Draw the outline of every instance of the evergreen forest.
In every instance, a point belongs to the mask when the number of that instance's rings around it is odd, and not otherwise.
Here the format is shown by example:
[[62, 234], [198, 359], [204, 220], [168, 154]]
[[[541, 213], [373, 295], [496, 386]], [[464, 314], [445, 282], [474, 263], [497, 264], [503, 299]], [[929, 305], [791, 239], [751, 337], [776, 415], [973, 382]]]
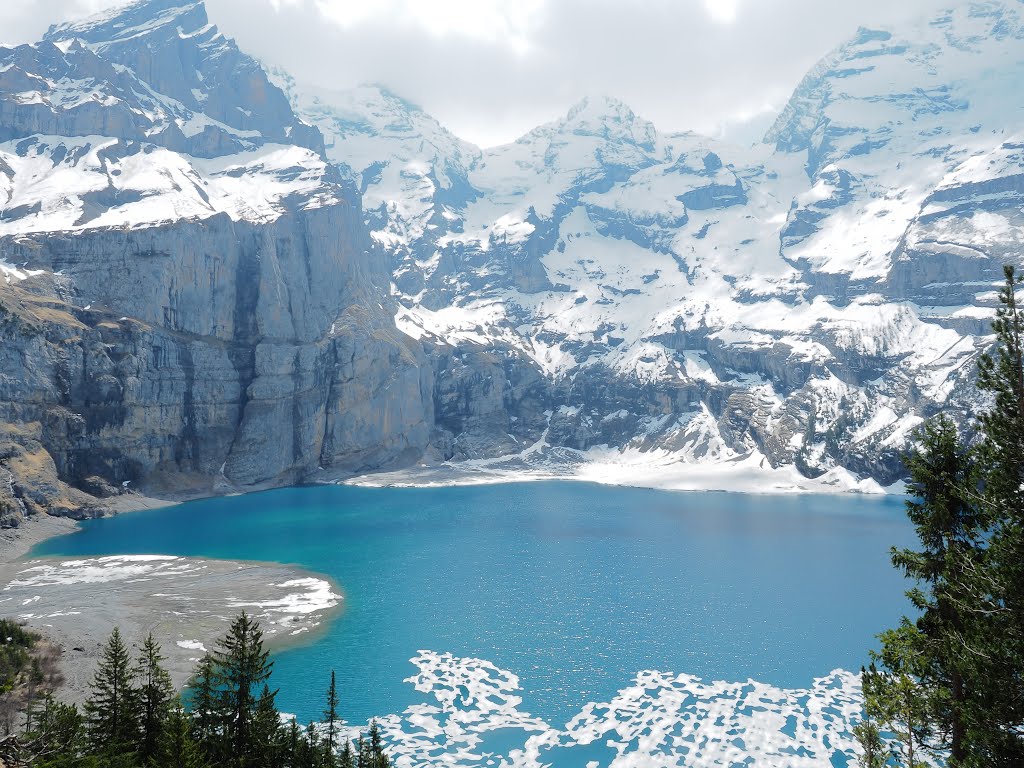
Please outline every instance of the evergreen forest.
[[[292, 718], [284, 718], [275, 705], [277, 690], [271, 688], [272, 665], [259, 624], [243, 612], [211, 651], [201, 659], [183, 695], [178, 695], [164, 666], [160, 646], [151, 635], [133, 653], [116, 627], [106, 642], [87, 700], [81, 709], [45, 695], [28, 704], [22, 725], [0, 741], [0, 766], [7, 768], [372, 768], [389, 768], [390, 762], [383, 749], [381, 732], [376, 722], [353, 740], [338, 715], [339, 696], [333, 671], [325, 685], [323, 721], [302, 727]], [[29, 649], [38, 638], [13, 628], [18, 645], [2, 652], [6, 680], [36, 674]]]

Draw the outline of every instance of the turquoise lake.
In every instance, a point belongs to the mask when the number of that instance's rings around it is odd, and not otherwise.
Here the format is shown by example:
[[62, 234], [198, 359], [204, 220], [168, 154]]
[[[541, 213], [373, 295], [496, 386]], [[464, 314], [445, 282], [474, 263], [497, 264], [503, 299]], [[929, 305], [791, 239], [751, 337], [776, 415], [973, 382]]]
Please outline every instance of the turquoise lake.
[[784, 688], [804, 688], [833, 669], [859, 670], [878, 632], [895, 623], [907, 607], [904, 579], [889, 565], [889, 547], [912, 544], [913, 534], [898, 498], [737, 495], [717, 493], [677, 493], [566, 482], [545, 482], [425, 489], [383, 489], [337, 486], [302, 487], [198, 502], [88, 522], [80, 533], [44, 542], [34, 555], [165, 554], [275, 561], [296, 564], [336, 579], [345, 596], [343, 611], [317, 641], [276, 654], [274, 676], [281, 708], [306, 720], [319, 715], [329, 670], [337, 670], [344, 716], [353, 722], [400, 711], [423, 699], [404, 679], [416, 671], [409, 661], [421, 649], [486, 660], [521, 677], [523, 711], [564, 724], [585, 702], [606, 701], [644, 670], [685, 673], [709, 680], [757, 681]]

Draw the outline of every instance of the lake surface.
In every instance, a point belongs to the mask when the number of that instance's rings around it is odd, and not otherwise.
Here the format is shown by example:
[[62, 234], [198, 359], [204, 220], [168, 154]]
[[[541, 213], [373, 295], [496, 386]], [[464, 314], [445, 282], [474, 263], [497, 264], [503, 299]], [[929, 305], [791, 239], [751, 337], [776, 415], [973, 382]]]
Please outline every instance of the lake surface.
[[[510, 708], [548, 723], [565, 724], [595, 702], [610, 702], [645, 670], [723, 681], [755, 680], [773, 690], [805, 689], [833, 669], [859, 670], [878, 631], [895, 624], [907, 607], [904, 581], [889, 563], [888, 548], [914, 542], [900, 498], [764, 496], [711, 493], [676, 493], [562, 482], [423, 489], [382, 489], [336, 486], [303, 487], [197, 502], [86, 523], [82, 532], [42, 543], [35, 555], [163, 554], [280, 561], [333, 576], [345, 594], [344, 610], [317, 642], [278, 653], [274, 674], [281, 708], [306, 720], [319, 715], [329, 670], [337, 670], [344, 716], [355, 723], [422, 705], [487, 708], [487, 696], [473, 687], [487, 684], [506, 717]], [[492, 754], [506, 754], [517, 739], [494, 726]], [[584, 750], [584, 757], [544, 758], [561, 766], [605, 759]], [[437, 677], [444, 666], [469, 682], [453, 686]], [[691, 697], [696, 681], [673, 682]], [[652, 696], [662, 678], [636, 695]], [[419, 673], [420, 691], [404, 681]], [[453, 656], [418, 655], [421, 650]]]

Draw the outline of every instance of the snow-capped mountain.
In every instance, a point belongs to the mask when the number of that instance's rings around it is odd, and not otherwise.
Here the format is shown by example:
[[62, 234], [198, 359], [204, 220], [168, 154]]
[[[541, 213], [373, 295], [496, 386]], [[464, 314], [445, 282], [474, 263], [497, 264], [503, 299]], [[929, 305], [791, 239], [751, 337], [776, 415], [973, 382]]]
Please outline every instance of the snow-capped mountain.
[[[319, 124], [376, 125], [402, 126], [401, 139], [374, 128], [372, 147], [353, 130], [327, 130], [332, 161], [374, 171], [362, 179], [372, 235], [390, 256], [399, 327], [432, 349], [442, 342], [459, 352], [435, 368], [435, 399], [445, 456], [472, 458], [545, 446], [672, 460], [782, 467], [793, 464], [808, 476], [840, 468], [887, 483], [900, 477], [899, 454], [915, 426], [943, 406], [970, 422], [974, 360], [988, 341], [994, 283], [1004, 261], [1017, 259], [1021, 241], [1020, 148], [1014, 136], [1024, 128], [1019, 102], [1011, 98], [1024, 74], [1024, 35], [1021, 2], [972, 2], [903, 30], [861, 30], [807, 75], [759, 148], [741, 150], [690, 134], [666, 136], [615, 99], [588, 99], [510, 145], [479, 152], [460, 144], [420, 111], [371, 87], [308, 107], [295, 83], [290, 91], [300, 115]], [[381, 166], [405, 180], [422, 179], [421, 168], [456, 168], [458, 194], [439, 200], [436, 183], [381, 184]], [[463, 400], [483, 398], [483, 381], [493, 402], [484, 414], [448, 413]]]
[[284, 93], [270, 84], [267, 75], [257, 61], [239, 50], [233, 41], [223, 36], [215, 25], [210, 24], [203, 1], [185, 2], [181, 0], [144, 0], [76, 22], [51, 27], [44, 39], [56, 43], [78, 40], [113, 65], [131, 72], [162, 96], [162, 100], [189, 118], [198, 118], [198, 122], [179, 123], [178, 127], [190, 136], [198, 131], [232, 135], [249, 143], [277, 142], [303, 146], [319, 152], [323, 142], [316, 131], [295, 116]]
[[319, 134], [294, 116], [284, 95], [271, 85], [259, 65], [209, 24], [202, 3], [183, 4], [163, 1], [130, 6], [121, 17], [102, 15], [79, 23], [52, 28], [42, 43], [0, 50], [0, 200], [4, 205], [0, 235], [154, 224], [207, 217], [223, 212], [237, 220], [268, 221], [282, 214], [286, 200], [302, 196], [304, 208], [338, 202], [337, 174], [323, 158]]
[[201, 1], [141, 0], [113, 12], [54, 28], [37, 44], [0, 49], [0, 451], [1, 485], [0, 507], [13, 516], [37, 503], [74, 510], [125, 483], [207, 492], [418, 463], [452, 462], [477, 469], [554, 470], [689, 487], [732, 487], [752, 472], [778, 488], [875, 487], [901, 478], [899, 454], [920, 421], [943, 407], [971, 423], [975, 358], [990, 342], [988, 325], [1003, 261], [1019, 260], [1024, 199], [1024, 121], [1016, 94], [1024, 72], [1024, 2], [973, 2], [901, 30], [862, 30], [807, 74], [761, 145], [743, 149], [690, 133], [666, 134], [614, 98], [588, 98], [509, 145], [483, 150], [459, 139], [423, 110], [376, 85], [336, 93], [308, 89], [281, 70], [266, 71], [210, 23]]
[[893, 262], [917, 244], [906, 238], [911, 222], [923, 215], [934, 192], [950, 184], [965, 162], [976, 168], [980, 156], [998, 150], [1020, 130], [1024, 109], [1010, 94], [1017, 89], [1024, 66], [1021, 49], [1024, 36], [1019, 2], [977, 2], [963, 5], [915, 28], [910, 34], [867, 30], [823, 60], [805, 79], [767, 137], [781, 151], [797, 153], [805, 160], [812, 191], [798, 201], [781, 239], [787, 259], [826, 274], [846, 274], [851, 280], [868, 282], [889, 277]]
[[256, 63], [210, 25], [202, 3], [142, 0], [113, 13], [53, 29], [40, 44], [0, 50], [0, 100], [4, 131], [0, 145], [0, 447], [0, 514], [6, 521], [41, 508], [77, 514], [131, 484], [180, 493], [289, 482], [323, 466], [369, 469], [423, 452], [432, 422], [425, 358], [394, 326], [393, 310], [386, 308], [388, 274], [370, 254], [356, 193], [324, 154], [320, 132], [297, 118], [284, 95]]
[[369, 218], [374, 240], [382, 245], [400, 265], [392, 270], [397, 281], [416, 293], [422, 270], [407, 244], [416, 243], [419, 251], [445, 231], [453, 210], [459, 209], [479, 194], [469, 186], [468, 170], [480, 160], [480, 150], [459, 139], [419, 108], [382, 88], [371, 86], [340, 92], [302, 91], [292, 77], [282, 70], [271, 70], [274, 79], [290, 97], [300, 113], [324, 135], [327, 156], [361, 192], [363, 210]]

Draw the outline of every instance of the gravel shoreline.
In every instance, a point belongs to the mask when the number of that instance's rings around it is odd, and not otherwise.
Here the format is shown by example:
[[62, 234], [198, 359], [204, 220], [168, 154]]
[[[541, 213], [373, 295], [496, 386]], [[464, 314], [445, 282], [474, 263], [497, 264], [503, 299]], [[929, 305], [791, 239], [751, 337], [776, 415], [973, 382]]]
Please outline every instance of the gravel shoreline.
[[[79, 523], [65, 518], [35, 517], [27, 519], [19, 528], [0, 531], [0, 616], [17, 619], [43, 635], [60, 648], [64, 682], [58, 694], [64, 700], [81, 703], [85, 698], [105, 642], [116, 625], [130, 645], [139, 645], [151, 631], [166, 657], [165, 663], [176, 686], [184, 686], [197, 660], [224, 633], [231, 619], [244, 609], [259, 620], [270, 648], [311, 640], [340, 609], [342, 598], [339, 588], [326, 577], [283, 564], [148, 555], [142, 552], [131, 556], [25, 559], [32, 547], [49, 538], [74, 532]], [[116, 499], [109, 510], [115, 514], [175, 504], [133, 494]]]

